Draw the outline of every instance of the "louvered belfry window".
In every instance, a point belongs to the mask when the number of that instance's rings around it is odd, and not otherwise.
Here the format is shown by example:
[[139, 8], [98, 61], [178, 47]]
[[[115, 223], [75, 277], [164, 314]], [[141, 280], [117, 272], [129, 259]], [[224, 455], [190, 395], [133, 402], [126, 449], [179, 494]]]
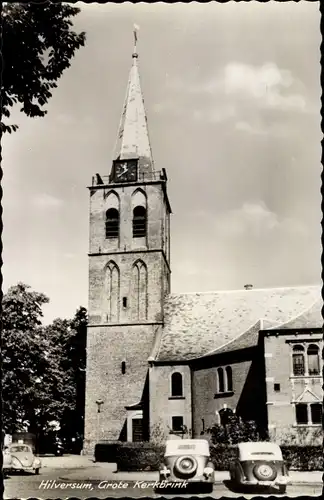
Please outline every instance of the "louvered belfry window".
[[119, 213], [117, 209], [113, 208], [110, 209], [106, 211], [106, 237], [107, 239], [118, 238], [119, 236]]
[[145, 237], [146, 235], [147, 217], [146, 208], [142, 206], [136, 206], [133, 211], [133, 237], [136, 238]]

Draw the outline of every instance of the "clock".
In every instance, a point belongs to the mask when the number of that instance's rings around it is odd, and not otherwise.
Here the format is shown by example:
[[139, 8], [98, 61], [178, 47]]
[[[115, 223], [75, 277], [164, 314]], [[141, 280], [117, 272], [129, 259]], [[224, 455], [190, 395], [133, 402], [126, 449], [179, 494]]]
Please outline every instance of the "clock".
[[137, 182], [137, 160], [117, 160], [114, 165], [114, 182]]

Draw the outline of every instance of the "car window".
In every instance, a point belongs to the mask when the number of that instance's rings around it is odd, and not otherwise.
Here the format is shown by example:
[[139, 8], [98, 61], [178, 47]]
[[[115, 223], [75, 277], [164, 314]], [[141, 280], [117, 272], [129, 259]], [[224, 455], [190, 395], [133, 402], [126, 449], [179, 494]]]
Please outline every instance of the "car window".
[[196, 446], [191, 444], [185, 444], [181, 445], [178, 445], [178, 449], [181, 450], [192, 450], [196, 449]]
[[265, 452], [259, 451], [261, 452], [251, 452], [251, 455], [274, 455], [274, 453], [272, 452]]
[[28, 446], [12, 446], [10, 449], [10, 451], [15, 453], [20, 452], [30, 452], [30, 450]]

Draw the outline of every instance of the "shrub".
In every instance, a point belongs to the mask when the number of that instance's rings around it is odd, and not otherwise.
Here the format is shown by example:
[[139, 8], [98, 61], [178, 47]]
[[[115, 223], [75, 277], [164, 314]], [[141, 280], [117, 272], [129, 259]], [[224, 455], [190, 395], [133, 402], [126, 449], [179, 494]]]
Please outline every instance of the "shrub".
[[123, 443], [118, 446], [117, 453], [117, 467], [118, 471], [135, 471], [148, 470], [157, 471], [163, 459], [165, 450], [165, 446], [147, 442], [135, 442], [133, 443]]
[[291, 446], [281, 446], [283, 457], [286, 462], [289, 469], [294, 470], [306, 471], [323, 470], [323, 446], [299, 446], [293, 445]]
[[220, 445], [216, 446], [214, 445], [210, 445], [210, 450], [211, 460], [215, 466], [215, 470], [220, 471], [228, 471], [231, 465], [234, 461], [236, 457], [236, 445]]
[[211, 437], [212, 443], [216, 445], [221, 444], [236, 444], [240, 442], [247, 441], [258, 441], [262, 440], [260, 432], [257, 425], [255, 421], [248, 421], [236, 420], [232, 419], [234, 420], [229, 420], [228, 424], [225, 426], [218, 424], [216, 424], [206, 431]]
[[95, 450], [94, 454], [95, 458], [95, 461], [100, 462], [116, 463], [117, 461], [117, 452], [118, 448], [121, 443], [122, 442], [116, 441], [101, 441], [95, 445]]

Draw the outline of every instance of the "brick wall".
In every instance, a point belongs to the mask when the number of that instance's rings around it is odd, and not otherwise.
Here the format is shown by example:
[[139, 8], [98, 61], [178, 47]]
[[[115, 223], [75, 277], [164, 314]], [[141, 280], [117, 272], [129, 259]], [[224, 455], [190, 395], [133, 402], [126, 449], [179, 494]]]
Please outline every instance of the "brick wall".
[[[298, 427], [296, 425], [295, 407], [293, 403], [302, 395], [305, 389], [310, 389], [311, 393], [319, 398], [320, 403], [323, 397], [321, 376], [313, 377], [293, 377], [292, 362], [292, 347], [295, 343], [304, 341], [317, 343], [321, 340], [320, 335], [312, 334], [306, 332], [293, 334], [287, 332], [286, 335], [277, 335], [265, 336], [264, 344], [266, 375], [267, 398], [267, 402], [269, 433], [277, 442], [288, 443], [304, 444], [308, 442], [312, 444], [322, 442], [320, 426]], [[275, 384], [279, 384], [280, 388], [275, 389]]]
[[[193, 388], [192, 392], [193, 402], [193, 425], [195, 438], [199, 436], [204, 427], [207, 428], [219, 422], [219, 417], [215, 414], [225, 406], [235, 411], [245, 420], [254, 420], [263, 425], [266, 417], [265, 402], [265, 394], [262, 359], [260, 349], [256, 347], [245, 351], [229, 353], [214, 358], [209, 361], [209, 367], [207, 364], [207, 360], [203, 363], [207, 366], [205, 368], [196, 366], [193, 370], [192, 379]], [[233, 391], [222, 394], [217, 392], [217, 367], [231, 366], [232, 370]]]
[[[155, 436], [158, 428], [160, 429], [160, 434], [165, 438], [169, 435], [169, 431], [172, 427], [172, 416], [183, 416], [183, 423], [187, 426], [188, 430], [192, 428], [191, 405], [191, 379], [190, 368], [186, 365], [177, 365], [173, 366], [154, 366], [150, 368], [149, 376], [150, 384], [150, 430]], [[171, 398], [171, 374], [179, 371], [182, 375], [183, 385], [183, 398]]]

